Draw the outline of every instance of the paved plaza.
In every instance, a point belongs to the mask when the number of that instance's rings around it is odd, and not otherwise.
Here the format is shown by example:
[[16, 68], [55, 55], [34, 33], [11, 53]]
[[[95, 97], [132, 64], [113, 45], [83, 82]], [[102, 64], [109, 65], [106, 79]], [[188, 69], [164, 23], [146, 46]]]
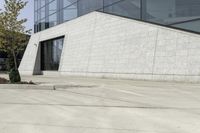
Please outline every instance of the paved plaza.
[[36, 76], [32, 77], [23, 77], [23, 80], [32, 80], [43, 85], [56, 85], [56, 90], [49, 89], [49, 90], [26, 88], [28, 89], [17, 89], [13, 88], [9, 89], [0, 89], [0, 133], [200, 133], [200, 84], [180, 83], [157, 82], [143, 81], [119, 80], [69, 77], [53, 77]]

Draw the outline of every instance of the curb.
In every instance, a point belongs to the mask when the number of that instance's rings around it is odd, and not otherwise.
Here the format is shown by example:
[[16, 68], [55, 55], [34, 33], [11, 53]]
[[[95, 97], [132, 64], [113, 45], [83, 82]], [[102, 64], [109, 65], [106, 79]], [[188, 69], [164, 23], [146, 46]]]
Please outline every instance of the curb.
[[62, 85], [56, 84], [58, 85], [52, 84], [38, 84], [34, 85], [28, 84], [0, 84], [0, 89], [17, 89], [32, 90], [30, 89], [34, 90], [32, 89], [37, 90], [61, 90], [75, 88], [91, 88], [97, 86], [95, 85], [76, 85], [70, 84], [66, 85]]
[[55, 90], [55, 87], [52, 85], [34, 85], [20, 84], [0, 84], [0, 89], [19, 89], [32, 90], [30, 89], [35, 90]]

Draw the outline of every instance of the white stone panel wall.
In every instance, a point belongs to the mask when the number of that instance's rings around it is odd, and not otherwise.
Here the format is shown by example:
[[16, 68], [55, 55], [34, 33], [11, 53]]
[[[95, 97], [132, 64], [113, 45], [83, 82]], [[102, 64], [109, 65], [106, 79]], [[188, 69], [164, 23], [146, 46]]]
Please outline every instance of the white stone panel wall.
[[[37, 57], [35, 53], [37, 53], [38, 49], [34, 47], [34, 43], [40, 44], [38, 42], [65, 35], [64, 46], [59, 69], [59, 73], [63, 75], [102, 77], [121, 78], [133, 79], [156, 80], [199, 82], [200, 80], [200, 35], [195, 34], [173, 29], [138, 21], [115, 16], [97, 12], [93, 12], [84, 16], [46, 30], [33, 35], [30, 41], [20, 67], [20, 72], [31, 74], [37, 70], [35, 66], [40, 62], [35, 62]], [[30, 66], [25, 68], [26, 65]]]
[[20, 64], [19, 70], [21, 74], [26, 75], [30, 75], [34, 74], [34, 73], [36, 62], [38, 51], [39, 44], [40, 38], [40, 34], [35, 34], [31, 36], [30, 40], [25, 52], [22, 60]]

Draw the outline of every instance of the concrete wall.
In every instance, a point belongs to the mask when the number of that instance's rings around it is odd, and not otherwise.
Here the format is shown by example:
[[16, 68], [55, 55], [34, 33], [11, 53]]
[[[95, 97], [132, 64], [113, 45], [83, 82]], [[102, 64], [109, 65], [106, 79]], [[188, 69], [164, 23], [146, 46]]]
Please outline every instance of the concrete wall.
[[64, 46], [59, 71], [61, 75], [95, 76], [100, 77], [107, 77], [133, 79], [156, 80], [200, 82], [200, 36], [195, 34], [185, 32], [160, 26], [129, 19], [111, 15], [95, 12], [93, 12], [84, 16], [38, 33], [32, 36], [19, 69], [22, 74], [33, 74], [39, 72], [40, 61], [37, 59], [39, 46], [40, 41], [51, 39], [60, 36], [65, 35]]

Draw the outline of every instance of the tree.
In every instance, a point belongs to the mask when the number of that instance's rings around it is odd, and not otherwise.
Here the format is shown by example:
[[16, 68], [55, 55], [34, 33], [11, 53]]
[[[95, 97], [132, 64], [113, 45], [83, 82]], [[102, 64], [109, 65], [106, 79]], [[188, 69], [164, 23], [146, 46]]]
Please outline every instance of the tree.
[[17, 56], [27, 43], [27, 34], [31, 33], [30, 32], [30, 30], [26, 30], [25, 26], [24, 25], [27, 21], [27, 19], [19, 19], [19, 16], [21, 11], [27, 4], [27, 2], [22, 0], [5, 0], [5, 4], [4, 6], [5, 10], [0, 12], [0, 49], [4, 51], [8, 54], [8, 62], [10, 74], [9, 73], [10, 81], [13, 82], [20, 82], [21, 80], [20, 75], [18, 71], [18, 65]]

